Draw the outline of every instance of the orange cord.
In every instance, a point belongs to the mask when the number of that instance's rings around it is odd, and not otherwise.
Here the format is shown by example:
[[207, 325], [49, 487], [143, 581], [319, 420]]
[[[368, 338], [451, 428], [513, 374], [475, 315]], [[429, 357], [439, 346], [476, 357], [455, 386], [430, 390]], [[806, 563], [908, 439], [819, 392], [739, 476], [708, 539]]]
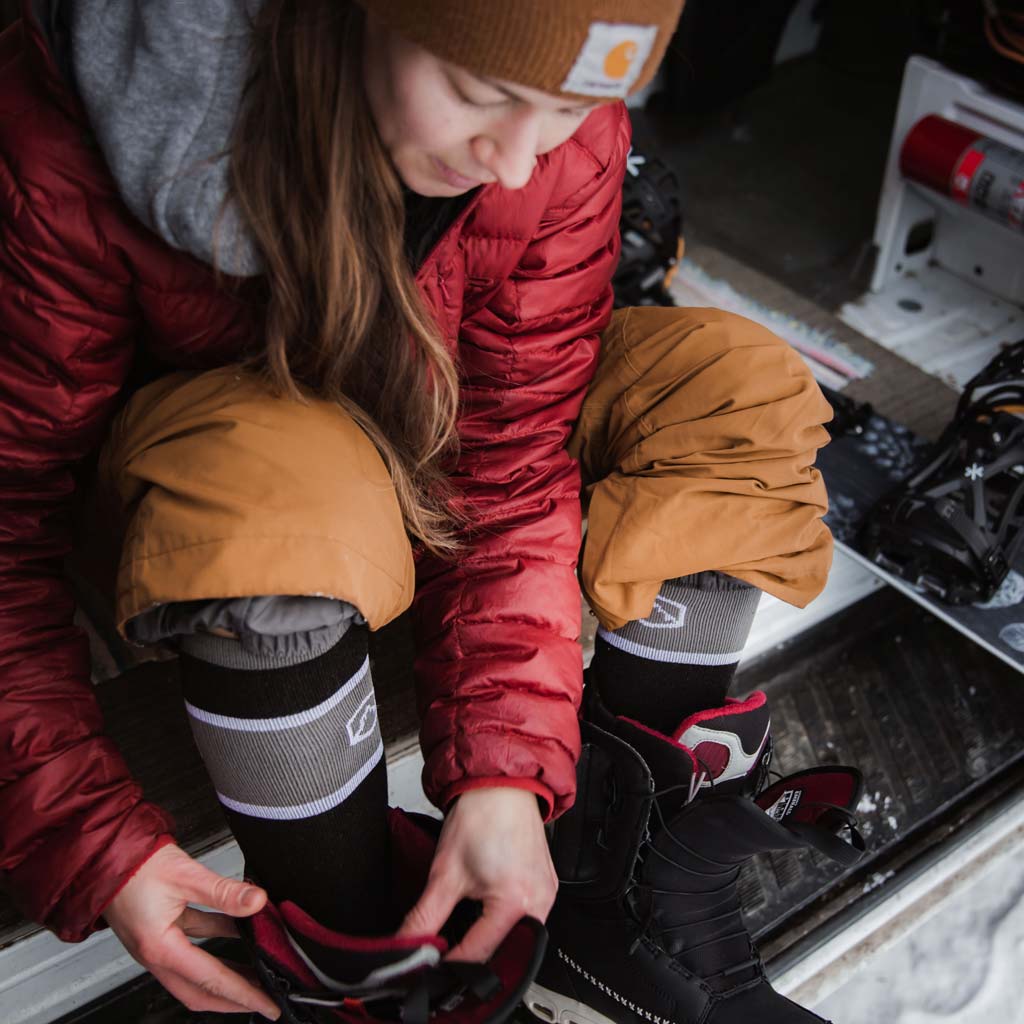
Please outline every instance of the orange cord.
[[[999, 20], [986, 15], [984, 25], [986, 37], [991, 47], [1002, 56], [1017, 63], [1024, 64], [1024, 35], [1019, 35], [1002, 24]], [[1001, 34], [1003, 39], [999, 38], [997, 32]]]

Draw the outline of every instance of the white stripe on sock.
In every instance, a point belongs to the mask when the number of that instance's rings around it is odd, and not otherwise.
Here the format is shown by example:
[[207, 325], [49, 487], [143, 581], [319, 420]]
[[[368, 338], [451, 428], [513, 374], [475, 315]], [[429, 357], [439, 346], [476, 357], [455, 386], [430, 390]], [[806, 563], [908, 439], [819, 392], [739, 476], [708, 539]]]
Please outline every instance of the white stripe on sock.
[[331, 810], [343, 802], [360, 784], [369, 774], [382, 757], [384, 751], [383, 742], [381, 739], [369, 760], [348, 780], [335, 792], [304, 804], [287, 806], [269, 806], [250, 804], [234, 800], [218, 792], [218, 799], [228, 808], [250, 817], [274, 820], [295, 820], [313, 817]]
[[357, 673], [336, 692], [320, 704], [297, 713], [278, 717], [257, 719], [241, 718], [221, 715], [205, 711], [185, 701], [186, 708], [189, 715], [205, 723], [227, 729], [246, 732], [275, 732], [285, 729], [308, 725], [320, 718], [336, 706], [365, 678], [370, 666], [368, 655]]
[[627, 652], [647, 659], [665, 663], [690, 664], [712, 666], [732, 664], [739, 662], [742, 656], [742, 651], [719, 653], [677, 651], [658, 648], [642, 644], [600, 627], [597, 632], [601, 638], [611, 645]]

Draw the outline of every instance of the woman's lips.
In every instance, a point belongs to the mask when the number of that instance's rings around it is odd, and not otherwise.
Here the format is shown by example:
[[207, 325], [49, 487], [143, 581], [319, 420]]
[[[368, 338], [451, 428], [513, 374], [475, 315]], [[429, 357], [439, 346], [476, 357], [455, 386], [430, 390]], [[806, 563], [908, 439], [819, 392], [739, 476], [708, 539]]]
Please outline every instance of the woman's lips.
[[432, 159], [439, 174], [447, 183], [453, 187], [461, 189], [469, 189], [474, 188], [482, 184], [482, 180], [470, 178], [459, 173], [435, 156]]

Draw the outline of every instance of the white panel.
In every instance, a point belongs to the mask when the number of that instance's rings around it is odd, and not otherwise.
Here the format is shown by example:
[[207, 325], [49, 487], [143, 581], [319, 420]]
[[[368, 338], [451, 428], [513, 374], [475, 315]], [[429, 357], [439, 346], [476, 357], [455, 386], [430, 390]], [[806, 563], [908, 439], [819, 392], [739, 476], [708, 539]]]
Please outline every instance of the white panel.
[[[1024, 235], [951, 201], [947, 203], [936, 193], [909, 184], [899, 171], [900, 150], [911, 127], [926, 115], [934, 114], [962, 124], [1017, 149], [1024, 150], [1024, 108], [1010, 100], [992, 94], [975, 81], [950, 71], [934, 61], [913, 56], [906, 67], [883, 181], [875, 232], [879, 255], [870, 289], [875, 293], [887, 290], [907, 275], [934, 261], [994, 296], [1012, 303], [1024, 303]], [[936, 221], [933, 245], [909, 258], [905, 252], [907, 233], [916, 222], [930, 219]], [[976, 267], [983, 268], [979, 277]]]

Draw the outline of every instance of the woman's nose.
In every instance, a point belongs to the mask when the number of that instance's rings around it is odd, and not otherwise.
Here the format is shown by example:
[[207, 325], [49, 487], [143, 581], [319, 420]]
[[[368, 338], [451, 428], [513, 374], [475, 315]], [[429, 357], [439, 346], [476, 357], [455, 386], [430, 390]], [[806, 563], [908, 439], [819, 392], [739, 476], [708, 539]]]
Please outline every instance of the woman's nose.
[[508, 189], [518, 189], [524, 187], [529, 181], [536, 163], [541, 129], [541, 115], [535, 111], [516, 111], [497, 125], [489, 135], [479, 137], [474, 143], [474, 157], [491, 172], [502, 186]]

